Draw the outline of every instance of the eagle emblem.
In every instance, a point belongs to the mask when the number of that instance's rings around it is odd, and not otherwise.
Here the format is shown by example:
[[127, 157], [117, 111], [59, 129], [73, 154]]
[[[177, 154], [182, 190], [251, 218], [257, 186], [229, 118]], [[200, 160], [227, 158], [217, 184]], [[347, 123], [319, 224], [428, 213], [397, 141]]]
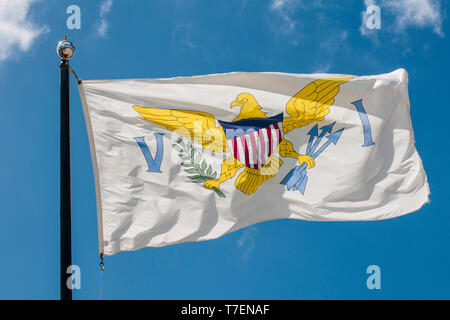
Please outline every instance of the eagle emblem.
[[268, 117], [253, 95], [249, 93], [240, 93], [230, 105], [231, 108], [240, 107], [240, 114], [231, 122], [216, 120], [214, 116], [208, 113], [190, 110], [168, 109], [133, 106], [136, 111], [146, 120], [166, 128], [190, 139], [210, 151], [231, 154], [222, 162], [220, 176], [216, 179], [211, 179], [203, 182], [204, 188], [219, 190], [221, 184], [230, 179], [234, 178], [239, 170], [243, 169], [237, 177], [235, 183], [236, 188], [245, 194], [250, 195], [256, 192], [264, 182], [274, 177], [283, 163], [282, 158], [288, 157], [296, 159], [301, 167], [312, 168], [315, 164], [314, 156], [306, 154], [302, 155], [294, 150], [293, 143], [286, 139], [285, 135], [295, 129], [308, 125], [313, 122], [320, 122], [328, 114], [341, 85], [349, 81], [352, 77], [338, 77], [315, 80], [307, 85], [288, 101], [286, 109], [287, 116], [282, 113]]

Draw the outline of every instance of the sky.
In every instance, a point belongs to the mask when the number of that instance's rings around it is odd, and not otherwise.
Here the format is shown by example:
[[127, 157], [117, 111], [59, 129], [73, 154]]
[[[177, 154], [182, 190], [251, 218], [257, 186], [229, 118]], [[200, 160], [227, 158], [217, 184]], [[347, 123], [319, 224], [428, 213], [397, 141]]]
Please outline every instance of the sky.
[[[415, 133], [416, 147], [423, 161], [431, 189], [430, 202], [417, 212], [394, 219], [374, 222], [315, 222], [295, 220], [280, 220], [260, 223], [210, 241], [180, 244], [161, 248], [147, 248], [106, 257], [103, 279], [103, 299], [450, 299], [450, 213], [447, 205], [450, 174], [448, 167], [450, 127], [445, 120], [450, 114], [448, 82], [450, 45], [450, 30], [447, 17], [450, 7], [447, 1], [431, 0], [364, 1], [360, 0], [325, 1], [287, 0], [121, 0], [91, 1], [85, 0], [0, 0], [0, 134], [3, 138], [0, 165], [0, 299], [59, 299], [59, 59], [56, 53], [56, 43], [66, 35], [78, 48], [70, 63], [81, 79], [159, 78], [239, 71], [272, 71], [296, 73], [323, 72], [362, 75], [386, 73], [402, 67], [408, 71], [412, 121]], [[99, 299], [100, 286], [96, 206], [93, 173], [87, 133], [75, 79], [71, 80], [71, 137], [73, 261], [81, 269], [81, 289], [74, 291], [74, 299]], [[366, 24], [366, 7], [374, 4], [380, 7], [381, 28], [370, 30]], [[369, 265], [379, 265], [381, 273], [381, 290], [369, 290], [366, 284]], [[81, 8], [81, 28], [69, 30], [66, 22], [70, 15], [65, 12], [71, 4]]]

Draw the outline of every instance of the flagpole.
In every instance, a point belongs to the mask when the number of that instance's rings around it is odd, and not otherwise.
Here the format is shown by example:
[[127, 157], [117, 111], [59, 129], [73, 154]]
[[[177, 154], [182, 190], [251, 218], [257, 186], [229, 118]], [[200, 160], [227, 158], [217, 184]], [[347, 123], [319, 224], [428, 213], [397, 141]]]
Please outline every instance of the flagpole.
[[72, 264], [72, 250], [71, 227], [71, 193], [70, 170], [70, 77], [69, 79], [70, 67], [69, 60], [73, 55], [75, 51], [73, 44], [64, 37], [64, 41], [59, 42], [57, 48], [57, 54], [61, 57], [60, 70], [60, 300], [72, 300], [72, 288], [67, 285], [68, 274], [67, 273], [68, 269]]

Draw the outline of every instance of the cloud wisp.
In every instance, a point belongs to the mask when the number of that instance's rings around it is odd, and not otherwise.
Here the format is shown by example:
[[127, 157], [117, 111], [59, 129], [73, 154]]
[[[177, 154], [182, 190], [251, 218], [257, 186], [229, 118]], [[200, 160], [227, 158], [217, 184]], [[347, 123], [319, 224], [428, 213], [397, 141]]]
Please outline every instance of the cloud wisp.
[[442, 26], [443, 18], [441, 12], [440, 0], [406, 0], [392, 1], [382, 0], [383, 5], [394, 13], [396, 17], [395, 24], [397, 30], [402, 31], [411, 26], [416, 26], [421, 28], [430, 27], [432, 28], [434, 33], [438, 34], [439, 36], [443, 36]]
[[13, 1], [9, 0], [0, 0], [0, 61], [3, 61], [17, 57], [17, 51], [23, 52], [28, 50], [39, 36], [49, 32], [49, 28], [46, 26], [39, 26], [31, 21], [30, 8], [33, 3], [37, 1], [33, 0], [17, 0]]
[[321, 13], [325, 10], [332, 10], [336, 7], [335, 3], [326, 2], [322, 0], [309, 1], [299, 0], [271, 0], [268, 9], [271, 17], [268, 23], [273, 32], [276, 36], [284, 39], [288, 39], [291, 44], [296, 46], [299, 45], [300, 39], [305, 37], [310, 31], [311, 25], [308, 19], [304, 19], [305, 16], [311, 17], [315, 17], [316, 21], [312, 22], [315, 24], [322, 14]]
[[107, 32], [109, 28], [109, 23], [106, 19], [107, 14], [111, 11], [113, 4], [113, 0], [106, 0], [101, 3], [100, 8], [100, 22], [99, 26], [97, 30], [97, 35], [103, 38], [107, 38]]
[[282, 23], [281, 27], [277, 29], [280, 33], [288, 34], [292, 33], [295, 29], [296, 23], [293, 18], [291, 14], [296, 8], [299, 5], [300, 1], [296, 0], [272, 0], [270, 6], [270, 10], [280, 17], [283, 23]]
[[[404, 33], [409, 27], [427, 28], [431, 28], [433, 32], [441, 37], [445, 37], [442, 28], [442, 24], [444, 19], [443, 14], [441, 11], [441, 0], [398, 0], [394, 1], [390, 0], [382, 0], [378, 1], [372, 0], [364, 0], [365, 6], [368, 7], [369, 5], [376, 4], [381, 8], [382, 21], [387, 16], [392, 16], [394, 20], [391, 28], [387, 27], [387, 29], [396, 33]], [[371, 35], [373, 33], [368, 32], [365, 26], [367, 15], [364, 10], [362, 13], [362, 24], [360, 30], [362, 35], [367, 36]], [[384, 26], [389, 25], [384, 22]]]

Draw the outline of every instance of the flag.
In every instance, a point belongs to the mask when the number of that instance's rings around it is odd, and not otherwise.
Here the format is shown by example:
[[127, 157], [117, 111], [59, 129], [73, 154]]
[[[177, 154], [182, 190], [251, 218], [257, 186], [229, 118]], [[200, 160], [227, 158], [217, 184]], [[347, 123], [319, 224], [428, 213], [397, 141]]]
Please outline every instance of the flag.
[[421, 160], [415, 148], [408, 94], [408, 74], [403, 68], [390, 73], [373, 76], [353, 76], [329, 74], [248, 73], [244, 72], [164, 79], [84, 80], [79, 85], [91, 150], [96, 189], [100, 252], [108, 256], [122, 251], [216, 238], [244, 227], [263, 221], [286, 218], [325, 221], [378, 220], [397, 217], [417, 210], [428, 201], [429, 188]]

